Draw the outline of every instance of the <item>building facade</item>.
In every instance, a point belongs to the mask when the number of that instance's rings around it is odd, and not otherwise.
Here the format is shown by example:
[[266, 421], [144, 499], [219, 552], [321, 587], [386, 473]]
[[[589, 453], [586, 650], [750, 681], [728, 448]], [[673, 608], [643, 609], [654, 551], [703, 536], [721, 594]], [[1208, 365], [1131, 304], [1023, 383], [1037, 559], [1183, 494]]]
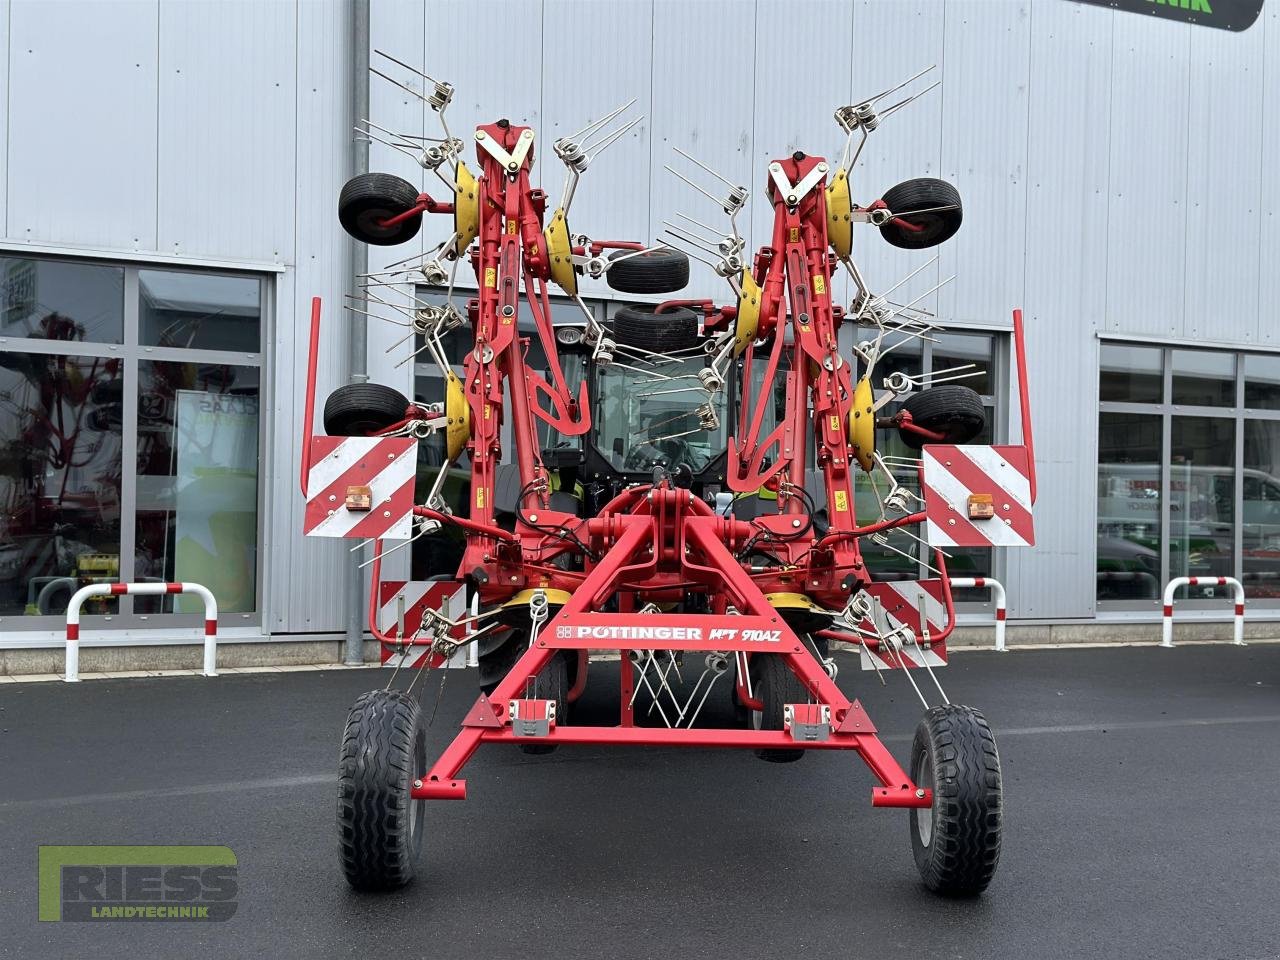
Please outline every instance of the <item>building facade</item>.
[[[631, 99], [644, 119], [585, 173], [573, 210], [573, 229], [598, 238], [657, 239], [676, 210], [709, 219], [717, 211], [664, 169], [680, 148], [753, 190], [748, 248], [766, 241], [770, 210], [760, 199], [767, 162], [797, 150], [833, 156], [842, 142], [831, 113], [930, 67], [942, 84], [875, 130], [853, 173], [854, 199], [868, 202], [908, 177], [937, 176], [956, 184], [965, 202], [962, 231], [938, 251], [910, 252], [855, 234], [855, 256], [873, 287], [885, 289], [922, 267], [896, 294], [938, 314], [954, 335], [902, 351], [904, 368], [923, 370], [976, 362], [995, 441], [1019, 441], [1017, 395], [1010, 362], [1010, 310], [1024, 307], [1039, 481], [1035, 548], [959, 559], [1006, 582], [1014, 624], [1080, 626], [1093, 637], [1158, 618], [1160, 587], [1179, 573], [1242, 576], [1255, 620], [1280, 619], [1280, 277], [1280, 190], [1269, 172], [1280, 164], [1280, 8], [1271, 6], [1239, 33], [1059, 0], [744, 0], [740, 2], [369, 0], [369, 44], [456, 86], [448, 118], [456, 135], [503, 116], [537, 130], [541, 185], [556, 196], [564, 175], [548, 144]], [[56, 647], [69, 591], [95, 579], [184, 579], [208, 582], [222, 600], [222, 633], [234, 642], [337, 640], [348, 621], [347, 546], [302, 539], [298, 473], [310, 298], [325, 302], [320, 398], [349, 376], [351, 243], [336, 223], [336, 195], [352, 169], [356, 5], [338, 0], [45, 2], [1, 0], [0, 292], [0, 649]], [[196, 638], [198, 617], [177, 598], [124, 598], [86, 611], [85, 634], [118, 644], [167, 644]], [[432, 401], [432, 368], [398, 363], [395, 327], [368, 321], [369, 377]], [[389, 130], [438, 136], [435, 118], [414, 94], [372, 77], [368, 117]], [[369, 165], [429, 189], [433, 179], [409, 158], [373, 142]], [[449, 228], [430, 220], [409, 245], [369, 251], [372, 271], [436, 244]], [[688, 296], [728, 297], [725, 284], [696, 263]], [[587, 284], [592, 308], [607, 318], [616, 296], [601, 282]], [[1199, 590], [1186, 606], [1214, 619], [1227, 611]], [[984, 618], [979, 596], [964, 617]]]

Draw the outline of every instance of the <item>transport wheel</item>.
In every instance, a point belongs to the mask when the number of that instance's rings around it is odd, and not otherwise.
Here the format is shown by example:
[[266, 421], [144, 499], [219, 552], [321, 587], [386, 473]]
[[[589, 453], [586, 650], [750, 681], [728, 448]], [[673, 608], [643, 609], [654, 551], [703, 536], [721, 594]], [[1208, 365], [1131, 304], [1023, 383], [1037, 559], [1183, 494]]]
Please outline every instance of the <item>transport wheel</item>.
[[918, 450], [928, 443], [936, 442], [959, 444], [970, 442], [982, 432], [986, 424], [986, 417], [980, 396], [968, 387], [948, 384], [929, 388], [908, 396], [901, 407], [910, 413], [914, 424], [945, 436], [942, 441], [932, 441], [900, 427], [899, 434], [906, 447]]
[[[880, 226], [882, 237], [893, 246], [909, 249], [918, 249], [930, 247], [943, 243], [957, 232], [962, 222], [961, 198], [955, 187], [945, 181], [933, 178], [916, 178], [896, 185], [883, 195], [884, 205], [901, 220], [919, 229], [910, 229], [892, 220]], [[934, 210], [934, 212], [909, 215], [914, 210]], [[955, 206], [949, 210], [935, 210], [947, 206]]]
[[[758, 730], [784, 730], [784, 706], [789, 703], [807, 703], [811, 699], [808, 690], [790, 668], [782, 657], [776, 654], [765, 654], [752, 656], [753, 691], [764, 707], [761, 711], [752, 710], [750, 718], [752, 727]], [[756, 756], [769, 762], [784, 763], [794, 762], [802, 758], [805, 753], [804, 749], [763, 749], [755, 751]]]
[[666, 353], [689, 349], [699, 343], [698, 316], [694, 311], [683, 308], [676, 308], [655, 314], [655, 305], [636, 305], [619, 308], [613, 319], [613, 331], [615, 340], [620, 344], [635, 346], [658, 353]]
[[391, 890], [412, 882], [422, 842], [425, 801], [410, 799], [413, 781], [426, 775], [425, 731], [417, 699], [400, 691], [375, 690], [358, 697], [347, 718], [340, 751], [337, 814], [342, 869], [349, 884], [359, 890]]
[[341, 190], [338, 206], [339, 220], [344, 229], [356, 240], [372, 245], [389, 246], [406, 242], [418, 233], [421, 223], [421, 213], [388, 227], [381, 226], [380, 222], [398, 215], [416, 206], [419, 193], [417, 187], [400, 177], [382, 173], [365, 173], [350, 179]]
[[404, 419], [410, 403], [403, 394], [391, 387], [375, 383], [354, 383], [341, 386], [326, 399], [323, 415], [324, 431], [331, 436], [366, 436], [386, 428]]
[[610, 267], [605, 274], [606, 282], [611, 288], [622, 292], [665, 294], [681, 290], [688, 284], [690, 267], [688, 257], [680, 251], [669, 249], [658, 249], [637, 254], [633, 251], [624, 250], [616, 251], [609, 256], [610, 261], [620, 261]]
[[910, 837], [915, 861], [926, 887], [943, 895], [974, 895], [986, 889], [994, 874], [1000, 853], [1002, 814], [1002, 777], [997, 747], [989, 725], [981, 713], [967, 706], [952, 704], [931, 708], [917, 726], [912, 748], [910, 774], [917, 786], [935, 791], [932, 809], [912, 808], [909, 812]]
[[[556, 705], [556, 721], [557, 725], [567, 720], [567, 703], [565, 696], [569, 690], [568, 673], [568, 664], [565, 651], [556, 653], [529, 686], [527, 696], [533, 699], [554, 700]], [[518, 748], [527, 755], [545, 755], [553, 752], [558, 748], [556, 744], [531, 741], [521, 741]]]

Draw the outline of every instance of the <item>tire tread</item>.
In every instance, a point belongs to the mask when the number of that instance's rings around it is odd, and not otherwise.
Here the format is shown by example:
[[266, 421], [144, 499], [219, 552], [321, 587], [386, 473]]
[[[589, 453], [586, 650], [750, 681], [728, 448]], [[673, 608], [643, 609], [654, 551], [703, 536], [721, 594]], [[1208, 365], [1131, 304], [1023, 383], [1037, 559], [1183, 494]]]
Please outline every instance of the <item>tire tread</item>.
[[[763, 704], [760, 730], [784, 730], [784, 706], [790, 703], [806, 703], [811, 699], [809, 691], [788, 665], [784, 657], [774, 654], [759, 655], [760, 663], [755, 693]], [[757, 758], [776, 763], [788, 763], [797, 761], [804, 757], [805, 749], [763, 749], [755, 751]]]
[[984, 715], [971, 707], [949, 704], [931, 709], [919, 723], [912, 749], [913, 760], [932, 740], [934, 757], [934, 804], [937, 811], [930, 848], [924, 848], [918, 838], [914, 816], [930, 814], [927, 810], [914, 811], [909, 823], [916, 861], [926, 887], [941, 894], [958, 896], [973, 895], [985, 890], [994, 876], [1000, 855], [1003, 807], [1001, 766], [994, 736]]
[[[944, 443], [963, 444], [972, 441], [986, 427], [986, 412], [980, 396], [969, 387], [955, 384], [944, 384], [911, 394], [902, 402], [902, 409], [911, 414], [913, 422], [919, 426], [945, 434]], [[932, 442], [901, 428], [899, 434], [904, 443], [912, 449], [921, 449], [924, 444]]]
[[416, 839], [411, 832], [410, 804], [407, 786], [418, 773], [413, 767], [422, 729], [419, 705], [412, 696], [396, 691], [376, 690], [358, 696], [348, 716], [340, 749], [337, 812], [340, 860], [348, 884], [359, 890], [388, 890], [404, 886], [415, 878]]

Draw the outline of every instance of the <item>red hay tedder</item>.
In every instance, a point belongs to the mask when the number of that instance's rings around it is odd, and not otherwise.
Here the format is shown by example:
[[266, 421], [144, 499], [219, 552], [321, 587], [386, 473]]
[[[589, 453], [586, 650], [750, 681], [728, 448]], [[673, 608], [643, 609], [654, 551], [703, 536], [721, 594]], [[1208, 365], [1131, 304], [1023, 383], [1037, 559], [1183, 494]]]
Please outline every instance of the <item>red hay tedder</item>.
[[[937, 329], [929, 313], [873, 293], [851, 258], [854, 224], [871, 224], [894, 246], [917, 250], [944, 242], [961, 226], [960, 197], [951, 185], [931, 178], [906, 181], [865, 207], [852, 202], [848, 177], [870, 132], [915, 96], [880, 107], [902, 85], [834, 114], [847, 138], [839, 164], [799, 152], [769, 164], [765, 194], [774, 211], [772, 236], [747, 265], [737, 223], [749, 192], [683, 153], [702, 173], [686, 181], [728, 217], [727, 232], [681, 214], [664, 245], [595, 240], [571, 233], [566, 220], [581, 173], [638, 121], [621, 122], [622, 107], [551, 147], [569, 171], [560, 204], [547, 217], [547, 195], [530, 184], [535, 132], [502, 120], [475, 129], [476, 174], [443, 120], [454, 89], [381, 53], [441, 119], [443, 139], [361, 129], [440, 177], [452, 196], [441, 202], [398, 177], [371, 172], [348, 181], [339, 200], [340, 223], [359, 242], [393, 246], [417, 235], [424, 213], [452, 217], [452, 234], [432, 250], [369, 276], [365, 297], [439, 366], [447, 388], [444, 403], [424, 406], [378, 383], [341, 386], [324, 405], [325, 436], [311, 437], [320, 310], [314, 302], [302, 476], [307, 534], [374, 541], [370, 628], [397, 669], [387, 687], [360, 696], [347, 719], [341, 750], [338, 814], [343, 870], [357, 889], [392, 889], [414, 878], [428, 801], [466, 797], [463, 769], [481, 744], [512, 744], [536, 754], [567, 744], [749, 748], [768, 761], [793, 761], [812, 749], [855, 751], [876, 777], [872, 805], [909, 808], [912, 851], [926, 886], [942, 893], [978, 893], [994, 874], [1000, 848], [1002, 775], [993, 734], [979, 711], [948, 702], [937, 679], [954, 618], [945, 547], [1029, 545], [1035, 484], [1020, 313], [1014, 312], [1024, 446], [977, 446], [986, 418], [978, 394], [956, 383], [964, 368], [921, 377], [897, 371], [872, 386], [877, 361], [896, 346]], [[926, 706], [905, 771], [880, 741], [867, 712], [836, 686], [832, 642], [856, 646], [865, 670], [902, 671]], [[482, 691], [444, 754], [428, 764], [423, 713], [413, 695], [390, 688], [399, 672], [447, 667], [470, 654], [479, 664]], [[403, 589], [380, 580], [384, 539], [410, 540], [449, 526], [466, 536], [455, 581], [422, 585], [406, 618]], [[924, 523], [928, 578], [876, 581], [864, 563], [862, 546]], [[592, 652], [617, 652], [619, 720], [612, 726], [574, 724], [572, 706], [584, 691]], [[733, 289], [731, 303], [669, 298], [688, 283], [690, 256], [710, 266]], [[582, 279], [600, 279], [647, 302], [621, 308], [603, 324], [579, 296]], [[414, 499], [419, 441], [442, 434], [445, 460], [424, 503]], [[445, 478], [464, 456], [469, 464], [466, 510], [452, 510], [442, 495]], [[715, 687], [733, 697], [737, 727], [710, 727], [702, 710]], [[583, 308], [583, 323], [552, 326], [550, 283]], [[456, 270], [469, 260], [476, 280], [462, 309], [454, 304]], [[833, 300], [833, 275], [843, 265], [856, 291], [848, 309]], [[463, 378], [449, 366], [443, 338], [450, 334], [467, 344]], [[913, 456], [891, 456], [877, 449], [877, 431], [895, 431]], [[517, 318], [527, 308], [545, 364], [536, 364]], [[931, 708], [911, 674], [926, 671], [943, 702]], [[419, 300], [414, 284], [444, 288], [443, 299]], [[841, 324], [858, 326], [841, 352]]]

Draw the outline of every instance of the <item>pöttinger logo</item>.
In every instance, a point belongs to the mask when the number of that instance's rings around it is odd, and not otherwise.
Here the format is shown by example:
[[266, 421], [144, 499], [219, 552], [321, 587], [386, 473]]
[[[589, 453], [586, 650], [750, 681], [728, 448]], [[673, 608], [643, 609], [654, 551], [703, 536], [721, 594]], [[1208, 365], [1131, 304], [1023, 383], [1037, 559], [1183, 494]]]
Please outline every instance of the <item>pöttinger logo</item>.
[[220, 921], [229, 919], [237, 911], [238, 869], [236, 856], [227, 846], [100, 846], [40, 846], [39, 851], [39, 920], [44, 921], [85, 921], [108, 920], [145, 921]]

